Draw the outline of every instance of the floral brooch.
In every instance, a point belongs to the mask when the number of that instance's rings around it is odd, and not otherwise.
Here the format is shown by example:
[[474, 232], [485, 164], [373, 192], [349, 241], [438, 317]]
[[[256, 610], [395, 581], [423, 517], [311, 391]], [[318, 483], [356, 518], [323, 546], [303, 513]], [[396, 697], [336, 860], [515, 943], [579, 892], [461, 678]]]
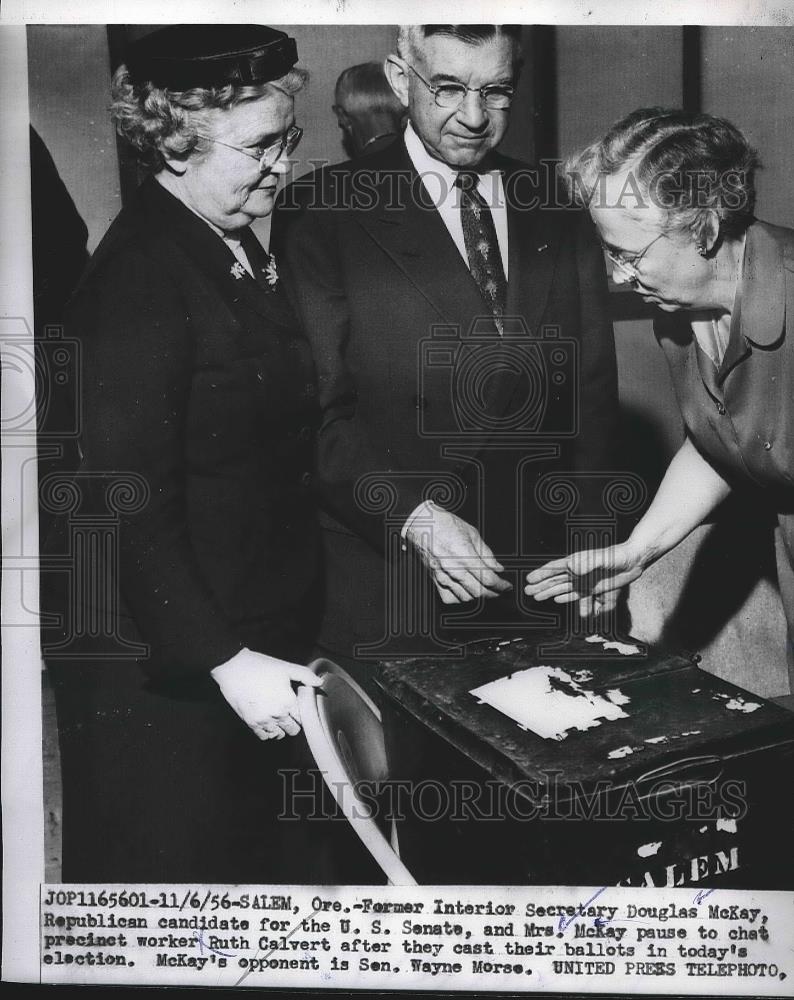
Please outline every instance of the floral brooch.
[[262, 269], [266, 280], [271, 288], [275, 288], [279, 279], [276, 262], [275, 255], [271, 253], [268, 256], [268, 262], [266, 267]]
[[[267, 258], [267, 264], [263, 267], [260, 270], [271, 290], [275, 289], [279, 279], [275, 258], [273, 254], [269, 254]], [[242, 263], [238, 261], [230, 266], [230, 275], [236, 280], [241, 280], [245, 278], [248, 273], [246, 269]]]

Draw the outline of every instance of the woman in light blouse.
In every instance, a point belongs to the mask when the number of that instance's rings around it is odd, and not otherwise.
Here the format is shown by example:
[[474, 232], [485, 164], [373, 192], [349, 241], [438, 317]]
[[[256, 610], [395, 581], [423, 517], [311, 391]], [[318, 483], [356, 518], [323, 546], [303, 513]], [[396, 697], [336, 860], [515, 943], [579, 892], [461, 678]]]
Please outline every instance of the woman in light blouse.
[[740, 483], [754, 488], [759, 508], [777, 513], [776, 548], [780, 585], [791, 636], [794, 626], [794, 232], [754, 218], [756, 153], [731, 123], [709, 115], [653, 108], [637, 110], [614, 125], [603, 137], [566, 163], [566, 175], [576, 199], [586, 202], [612, 266], [614, 282], [625, 283], [659, 310], [653, 328], [670, 366], [673, 384], [686, 426], [686, 440], [673, 459], [649, 509], [626, 541], [606, 549], [577, 552], [528, 574], [526, 592], [537, 600], [579, 601], [582, 614], [598, 613], [613, 607], [619, 590], [640, 576], [645, 568], [682, 541]]

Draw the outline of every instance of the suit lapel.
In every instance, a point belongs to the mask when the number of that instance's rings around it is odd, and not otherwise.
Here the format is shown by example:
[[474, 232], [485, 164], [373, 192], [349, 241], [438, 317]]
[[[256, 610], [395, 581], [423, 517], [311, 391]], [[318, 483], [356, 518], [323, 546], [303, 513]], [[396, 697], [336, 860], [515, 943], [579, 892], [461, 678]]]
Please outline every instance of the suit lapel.
[[[542, 213], [535, 209], [518, 207], [533, 204], [537, 191], [530, 172], [513, 166], [511, 162], [495, 155], [493, 164], [501, 169], [508, 219], [508, 289], [505, 322], [506, 333], [512, 330], [512, 335], [536, 337], [540, 334], [540, 324], [548, 299], [555, 267], [559, 243], [557, 236], [545, 231]], [[514, 406], [516, 394], [522, 402], [531, 389], [526, 383], [522, 370], [509, 362], [494, 382], [492, 407], [495, 412], [505, 414], [510, 406]]]
[[140, 194], [151, 224], [163, 229], [217, 286], [225, 299], [234, 307], [246, 306], [271, 321], [287, 326], [294, 325], [294, 316], [280, 285], [272, 292], [261, 287], [243, 267], [223, 240], [204, 222], [152, 178], [141, 187]]
[[[358, 221], [438, 313], [441, 320], [468, 328], [474, 316], [488, 316], [488, 309], [470, 272], [439, 214], [432, 205], [401, 141], [366, 164], [386, 177], [380, 177], [381, 192], [374, 210], [358, 212]], [[558, 250], [558, 239], [543, 224], [543, 213], [531, 208], [523, 209], [517, 206], [532, 204], [537, 192], [531, 173], [517, 168], [499, 156], [493, 156], [494, 166], [501, 169], [508, 210], [509, 269], [507, 316], [521, 317], [530, 333], [536, 333], [548, 298]]]
[[[476, 318], [487, 317], [489, 334], [510, 354], [509, 339], [527, 332], [536, 336], [549, 294], [557, 258], [558, 237], [544, 226], [541, 211], [516, 207], [522, 204], [532, 204], [537, 192], [530, 173], [495, 155], [492, 163], [503, 172], [503, 184], [508, 206], [509, 276], [505, 339], [498, 338], [488, 309], [469, 270], [438, 212], [432, 205], [402, 142], [366, 162], [370, 169], [380, 174], [381, 193], [373, 210], [359, 211], [357, 218], [363, 228], [436, 311], [440, 321], [454, 325], [466, 336]], [[487, 409], [495, 418], [506, 412], [521, 380], [507, 356], [504, 365], [495, 364], [485, 392]], [[480, 444], [485, 446], [490, 434], [484, 434]], [[517, 318], [519, 323], [509, 324], [510, 317]]]
[[[259, 282], [243, 268], [243, 273], [233, 288], [236, 302], [244, 302], [261, 315], [266, 316], [271, 320], [289, 326], [295, 325], [295, 316], [282, 285], [281, 280], [277, 278], [275, 286], [269, 287], [266, 282]], [[260, 244], [252, 234], [255, 247], [251, 250], [246, 249], [246, 254], [253, 269], [258, 269], [263, 275], [268, 258]], [[276, 267], [275, 257], [271, 257], [271, 259]], [[229, 249], [230, 256], [238, 263]], [[239, 268], [236, 273], [240, 274]]]
[[368, 234], [389, 256], [397, 267], [411, 282], [437, 313], [440, 321], [459, 326], [463, 332], [467, 331], [475, 317], [488, 315], [488, 309], [470, 272], [439, 214], [433, 206], [402, 142], [391, 147], [375, 161], [374, 156], [366, 161], [366, 166], [379, 172], [380, 195], [375, 208], [357, 213], [358, 221]]
[[544, 214], [535, 208], [521, 208], [522, 205], [532, 205], [539, 192], [529, 171], [506, 167], [502, 172], [508, 216], [509, 268], [507, 315], [522, 318], [530, 334], [537, 335], [550, 290], [559, 247], [557, 234], [544, 225]]

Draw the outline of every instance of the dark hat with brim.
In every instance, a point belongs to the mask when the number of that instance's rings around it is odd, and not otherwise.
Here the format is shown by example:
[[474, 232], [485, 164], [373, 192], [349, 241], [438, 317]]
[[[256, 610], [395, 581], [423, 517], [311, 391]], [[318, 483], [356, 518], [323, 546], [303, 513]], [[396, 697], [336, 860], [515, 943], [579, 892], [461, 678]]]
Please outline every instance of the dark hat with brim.
[[161, 88], [175, 90], [221, 87], [229, 84], [243, 86], [264, 83], [281, 78], [294, 66], [298, 58], [295, 40], [282, 31], [260, 25], [203, 24], [199, 25], [174, 25], [152, 32], [131, 45], [124, 59], [134, 84], [150, 83]]

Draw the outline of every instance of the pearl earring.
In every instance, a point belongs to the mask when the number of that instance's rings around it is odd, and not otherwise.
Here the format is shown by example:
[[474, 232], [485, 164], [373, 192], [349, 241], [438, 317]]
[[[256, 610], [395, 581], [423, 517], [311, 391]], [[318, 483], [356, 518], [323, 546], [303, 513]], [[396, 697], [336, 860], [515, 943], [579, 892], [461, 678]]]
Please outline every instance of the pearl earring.
[[699, 255], [704, 258], [707, 256], [708, 252], [703, 242], [696, 242], [696, 250]]

